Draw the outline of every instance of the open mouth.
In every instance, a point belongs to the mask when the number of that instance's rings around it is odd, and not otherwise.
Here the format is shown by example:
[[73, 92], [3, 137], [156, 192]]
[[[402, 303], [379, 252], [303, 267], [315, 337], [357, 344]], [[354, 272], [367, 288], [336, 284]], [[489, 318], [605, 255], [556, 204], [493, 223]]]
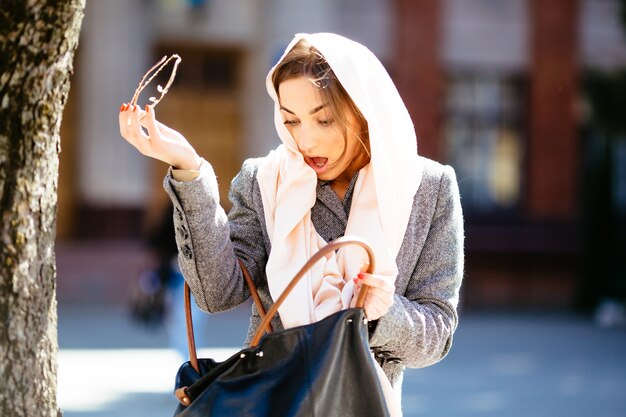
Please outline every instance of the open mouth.
[[305, 160], [308, 165], [315, 171], [319, 174], [325, 171], [327, 167], [328, 159], [329, 158], [321, 157], [305, 157]]

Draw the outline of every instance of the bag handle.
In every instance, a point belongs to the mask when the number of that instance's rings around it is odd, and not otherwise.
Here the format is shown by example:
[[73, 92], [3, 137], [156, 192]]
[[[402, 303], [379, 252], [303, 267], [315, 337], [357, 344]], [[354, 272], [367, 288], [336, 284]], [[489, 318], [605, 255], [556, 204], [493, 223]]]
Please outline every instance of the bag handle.
[[[200, 374], [197, 355], [193, 325], [190, 295], [190, 288], [185, 280], [184, 287], [184, 302], [187, 336], [187, 340], [190, 364], [197, 373]], [[265, 310], [259, 296], [255, 285], [242, 261], [238, 259], [239, 264], [246, 283], [249, 289], [255, 305], [262, 320], [265, 318], [266, 314]], [[269, 332], [273, 331], [270, 325]]]
[[[269, 325], [276, 314], [278, 309], [299, 281], [314, 264], [328, 253], [335, 251], [344, 246], [353, 244], [362, 247], [367, 253], [369, 260], [369, 264], [366, 273], [372, 273], [375, 268], [375, 261], [373, 252], [371, 248], [363, 239], [353, 236], [344, 236], [334, 240], [322, 248], [310, 258], [290, 282], [281, 295], [274, 303], [263, 319], [250, 345], [252, 347], [257, 347], [262, 337], [269, 329]], [[358, 295], [356, 305], [357, 308], [363, 308], [366, 296], [370, 286], [363, 285]]]

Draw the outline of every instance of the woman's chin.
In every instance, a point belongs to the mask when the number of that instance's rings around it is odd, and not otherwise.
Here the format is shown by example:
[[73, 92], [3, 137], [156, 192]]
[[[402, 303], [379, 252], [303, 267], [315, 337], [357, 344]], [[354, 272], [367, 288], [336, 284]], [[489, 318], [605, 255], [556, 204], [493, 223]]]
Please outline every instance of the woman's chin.
[[336, 175], [333, 174], [330, 169], [318, 170], [314, 169], [315, 172], [318, 180], [323, 181], [329, 181], [334, 180]]

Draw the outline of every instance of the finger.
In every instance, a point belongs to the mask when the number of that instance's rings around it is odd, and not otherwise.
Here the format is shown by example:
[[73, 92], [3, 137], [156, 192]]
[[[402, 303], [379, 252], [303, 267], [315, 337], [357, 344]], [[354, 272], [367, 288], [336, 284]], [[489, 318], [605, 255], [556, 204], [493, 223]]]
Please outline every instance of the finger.
[[361, 276], [358, 276], [353, 280], [354, 282], [353, 294], [357, 294], [362, 290], [363, 286], [363, 280], [359, 277]]
[[139, 150], [144, 155], [150, 156], [151, 143], [150, 142], [150, 137], [144, 132], [139, 123], [139, 107], [135, 105], [129, 108], [126, 112], [128, 113], [128, 128], [129, 142]]
[[148, 133], [151, 138], [159, 138], [160, 134], [159, 130], [156, 124], [155, 112], [152, 106], [146, 105], [145, 112], [145, 116], [142, 121], [142, 124], [146, 126]]
[[125, 125], [123, 122], [126, 118], [125, 109], [125, 104], [123, 104], [120, 109], [119, 115], [118, 115], [120, 131], [121, 134], [124, 135]]
[[126, 102], [120, 107], [119, 120], [120, 132], [123, 137], [128, 140], [129, 138], [129, 114], [128, 110], [130, 106]]
[[145, 132], [141, 127], [139, 120], [140, 114], [141, 112], [138, 106], [132, 104], [127, 111], [129, 118], [129, 129], [132, 133], [136, 133], [139, 137], [144, 138], [148, 138]]
[[388, 291], [392, 292], [395, 290], [395, 286], [390, 282], [391, 280], [382, 276], [364, 273], [359, 273], [359, 282], [366, 285], [377, 288], [382, 288]]

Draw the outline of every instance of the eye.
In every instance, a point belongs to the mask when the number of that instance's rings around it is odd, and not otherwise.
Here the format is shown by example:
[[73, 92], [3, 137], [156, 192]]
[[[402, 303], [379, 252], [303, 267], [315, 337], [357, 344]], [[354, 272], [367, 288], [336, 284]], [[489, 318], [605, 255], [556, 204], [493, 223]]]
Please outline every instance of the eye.
[[330, 126], [335, 121], [332, 119], [325, 119], [323, 120], [319, 120], [319, 124], [323, 126]]
[[299, 121], [295, 120], [285, 120], [284, 123], [286, 126], [290, 126], [291, 127], [295, 126], [299, 124]]

